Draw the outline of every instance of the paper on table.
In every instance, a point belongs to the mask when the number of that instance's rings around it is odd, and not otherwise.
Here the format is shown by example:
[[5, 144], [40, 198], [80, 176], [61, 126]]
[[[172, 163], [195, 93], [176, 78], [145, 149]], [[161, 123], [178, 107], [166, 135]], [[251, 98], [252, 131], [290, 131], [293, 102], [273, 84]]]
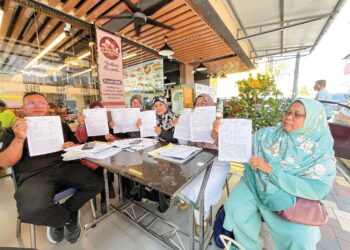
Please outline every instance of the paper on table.
[[94, 109], [85, 109], [84, 108], [83, 113], [85, 117], [85, 125], [87, 130], [88, 136], [94, 136], [105, 135], [109, 133], [108, 122], [106, 110], [105, 108], [96, 108]]
[[60, 151], [62, 150], [62, 146], [64, 142], [64, 138], [63, 136], [61, 120], [59, 116], [43, 116], [39, 117], [26, 117], [28, 125], [27, 134], [29, 152], [30, 156], [35, 156], [47, 154]]
[[191, 126], [192, 120], [191, 122], [192, 114], [192, 110], [188, 108], [184, 108], [178, 120], [178, 122], [176, 126], [175, 127], [174, 138], [178, 138], [176, 139], [191, 141]]
[[201, 150], [201, 148], [191, 146], [181, 145], [173, 145], [169, 147], [164, 147], [160, 150], [158, 152], [160, 155], [174, 158], [179, 159], [186, 159], [193, 154], [193, 153]]
[[221, 124], [219, 130], [219, 150], [218, 158], [220, 161], [224, 161], [247, 162], [251, 158], [252, 146], [252, 121], [247, 119], [221, 119]]
[[204, 142], [213, 143], [214, 141], [212, 137], [211, 138], [211, 133], [213, 126], [213, 122], [215, 121], [216, 117], [216, 107], [214, 106], [208, 106], [206, 107], [198, 107], [194, 109], [192, 116], [192, 137], [191, 141], [196, 142]]
[[146, 111], [140, 112], [140, 118], [142, 122], [142, 124], [140, 127], [140, 131], [141, 137], [144, 137], [157, 136], [156, 132], [155, 134], [156, 120], [156, 114], [154, 110], [150, 110], [152, 111]]
[[139, 119], [140, 109], [138, 108], [122, 108], [120, 109], [111, 109], [112, 118], [115, 126], [114, 127], [114, 133], [122, 133], [138, 131], [140, 130], [136, 127], [137, 120]]
[[141, 150], [148, 147], [155, 145], [158, 141], [159, 140], [147, 138], [133, 138], [131, 139], [117, 140], [113, 142], [112, 143], [113, 146], [116, 146], [122, 149], [131, 149], [137, 151]]

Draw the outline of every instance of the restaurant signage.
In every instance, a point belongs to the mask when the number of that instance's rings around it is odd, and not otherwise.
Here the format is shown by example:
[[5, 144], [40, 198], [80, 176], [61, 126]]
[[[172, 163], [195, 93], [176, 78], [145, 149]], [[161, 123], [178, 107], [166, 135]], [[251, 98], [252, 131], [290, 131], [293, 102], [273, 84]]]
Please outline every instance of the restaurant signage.
[[102, 101], [105, 107], [124, 107], [124, 95], [123, 72], [122, 56], [121, 45], [121, 39], [114, 35], [108, 33], [96, 28], [96, 32], [98, 53], [98, 69], [100, 88]]

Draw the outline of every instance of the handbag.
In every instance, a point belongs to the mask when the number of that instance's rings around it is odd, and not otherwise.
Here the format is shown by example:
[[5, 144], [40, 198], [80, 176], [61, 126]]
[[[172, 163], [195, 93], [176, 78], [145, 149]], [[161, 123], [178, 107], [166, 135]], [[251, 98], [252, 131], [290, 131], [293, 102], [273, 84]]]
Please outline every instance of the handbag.
[[219, 209], [216, 215], [216, 216], [213, 229], [214, 238], [216, 246], [222, 249], [225, 247], [221, 239], [220, 240], [220, 235], [225, 235], [229, 237], [230, 238], [234, 239], [234, 236], [232, 231], [227, 231], [227, 230], [223, 228], [224, 218], [225, 220], [225, 215], [224, 206], [222, 205]]
[[96, 170], [99, 166], [99, 165], [91, 161], [84, 159], [82, 159], [80, 160], [82, 165], [87, 167], [93, 170]]
[[292, 206], [287, 209], [276, 212], [280, 217], [288, 221], [306, 225], [313, 226], [320, 226], [326, 224], [328, 220], [328, 215], [325, 207], [320, 201], [316, 200], [310, 200], [298, 197], [296, 199], [296, 204]]

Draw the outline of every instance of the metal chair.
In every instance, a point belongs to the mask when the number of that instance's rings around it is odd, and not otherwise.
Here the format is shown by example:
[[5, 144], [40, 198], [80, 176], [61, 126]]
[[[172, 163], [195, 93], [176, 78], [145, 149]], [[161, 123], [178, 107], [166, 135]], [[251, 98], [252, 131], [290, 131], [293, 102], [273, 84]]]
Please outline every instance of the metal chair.
[[[72, 196], [76, 193], [76, 189], [74, 188], [67, 188], [58, 193], [54, 196], [53, 200], [55, 203], [59, 203], [60, 201], [68, 198]], [[31, 248], [36, 248], [36, 237], [35, 226], [34, 224], [30, 224], [30, 232], [31, 244]], [[21, 234], [21, 223], [22, 223], [20, 218], [18, 214], [17, 220], [16, 235], [17, 239]], [[17, 190], [17, 178], [14, 170], [12, 168], [12, 178], [14, 185], [15, 189], [15, 193]], [[90, 202], [93, 215], [93, 218], [96, 219], [95, 205], [94, 204], [93, 199], [90, 199]]]
[[220, 236], [220, 240], [221, 240], [225, 248], [223, 249], [228, 250], [232, 249], [231, 248], [231, 246], [233, 246], [238, 250], [244, 250], [246, 249], [242, 247], [244, 246], [242, 246], [236, 241], [229, 237], [225, 235], [221, 234]]

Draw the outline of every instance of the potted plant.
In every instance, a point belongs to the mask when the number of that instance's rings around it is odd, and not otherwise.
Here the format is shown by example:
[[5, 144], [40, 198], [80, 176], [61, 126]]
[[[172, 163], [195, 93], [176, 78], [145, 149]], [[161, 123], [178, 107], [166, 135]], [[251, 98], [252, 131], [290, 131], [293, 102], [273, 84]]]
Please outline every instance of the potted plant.
[[234, 118], [242, 118], [251, 119], [253, 123], [253, 130], [255, 131], [263, 127], [274, 125], [281, 121], [282, 115], [285, 108], [288, 106], [288, 102], [282, 100], [282, 93], [277, 88], [273, 77], [269, 73], [263, 74], [258, 74], [254, 78], [250, 73], [248, 79], [241, 80], [237, 81], [239, 93], [237, 97], [232, 97], [227, 111], [226, 116]]

